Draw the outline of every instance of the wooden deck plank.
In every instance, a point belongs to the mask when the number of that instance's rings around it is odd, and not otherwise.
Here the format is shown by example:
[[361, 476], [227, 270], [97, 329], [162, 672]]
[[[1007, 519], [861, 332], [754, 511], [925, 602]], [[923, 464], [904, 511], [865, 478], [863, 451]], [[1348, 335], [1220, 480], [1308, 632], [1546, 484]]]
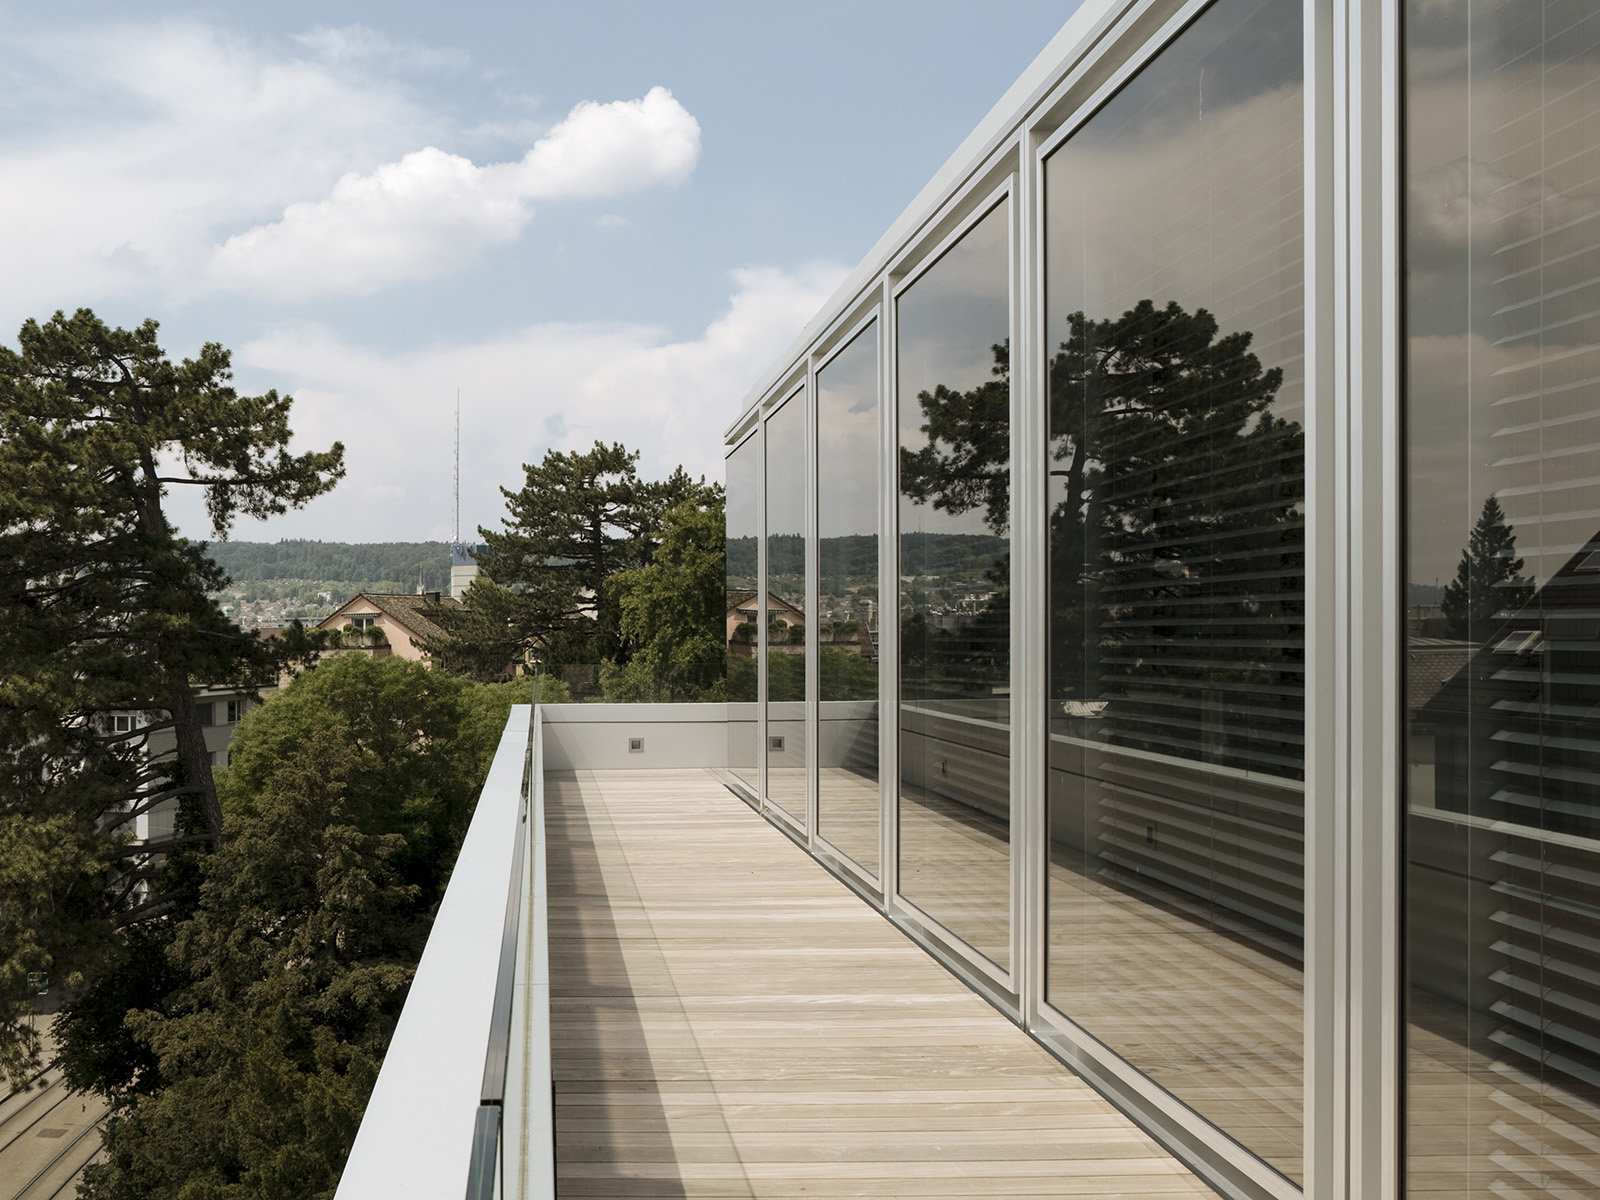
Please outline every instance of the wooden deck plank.
[[558, 1193], [567, 1197], [1204, 1197], [1212, 1192], [1051, 1056], [921, 951], [704, 771], [583, 773], [546, 778]]

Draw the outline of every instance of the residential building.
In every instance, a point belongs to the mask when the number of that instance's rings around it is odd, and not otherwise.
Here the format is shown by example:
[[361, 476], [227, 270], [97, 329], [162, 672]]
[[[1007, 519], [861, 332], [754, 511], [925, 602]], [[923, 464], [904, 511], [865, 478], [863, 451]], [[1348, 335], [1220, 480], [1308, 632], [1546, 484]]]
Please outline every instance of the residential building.
[[[756, 592], [748, 589], [730, 589], [727, 593], [726, 633], [729, 653], [752, 657], [755, 653], [756, 637], [755, 623], [761, 619], [762, 610]], [[786, 630], [799, 630], [802, 640], [797, 644], [803, 648], [804, 612], [769, 592], [765, 608], [766, 620], [781, 623]]]
[[345, 649], [359, 649], [375, 657], [397, 656], [412, 661], [427, 661], [420, 644], [428, 639], [442, 635], [444, 631], [429, 614], [441, 608], [461, 608], [459, 601], [436, 592], [420, 592], [415, 594], [360, 593], [341, 605], [318, 625], [325, 630], [349, 630]]

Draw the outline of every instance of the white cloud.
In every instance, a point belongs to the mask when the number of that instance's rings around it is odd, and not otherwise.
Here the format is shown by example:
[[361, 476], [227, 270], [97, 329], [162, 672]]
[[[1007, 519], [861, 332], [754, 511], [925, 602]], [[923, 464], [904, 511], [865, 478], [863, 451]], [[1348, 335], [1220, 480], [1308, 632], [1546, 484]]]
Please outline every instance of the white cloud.
[[521, 160], [483, 167], [433, 147], [500, 141], [520, 125], [460, 127], [419, 104], [405, 82], [411, 73], [464, 68], [461, 52], [393, 42], [366, 28], [319, 29], [285, 46], [235, 37], [203, 23], [171, 21], [75, 28], [48, 35], [0, 34], [10, 70], [0, 109], [15, 118], [0, 128], [0, 332], [57, 308], [129, 298], [181, 304], [222, 285], [279, 296], [355, 292], [444, 269], [485, 246], [518, 236], [535, 200], [603, 195], [683, 180], [695, 165], [699, 125], [663, 88], [632, 102], [579, 105]]
[[288, 205], [281, 220], [230, 238], [216, 250], [209, 264], [210, 277], [228, 286], [286, 298], [322, 293], [368, 293], [390, 282], [433, 276], [490, 244], [514, 240], [533, 214], [518, 194], [485, 182], [485, 171], [466, 159], [429, 146], [365, 175], [351, 173], [338, 180], [326, 201]]
[[423, 140], [443, 139], [450, 130], [411, 100], [400, 84], [311, 56], [277, 53], [202, 25], [178, 22], [151, 26], [121, 26], [24, 39], [0, 37], [5, 53], [29, 71], [4, 100], [30, 119], [0, 124], [0, 316], [0, 329], [14, 330], [23, 317], [46, 314], [53, 307], [134, 294], [179, 299], [192, 295], [219, 229], [241, 228], [326, 187], [343, 172], [392, 159]]
[[532, 217], [530, 200], [605, 196], [683, 181], [693, 169], [701, 148], [699, 123], [665, 88], [655, 87], [642, 99], [604, 104], [582, 102], [517, 162], [478, 167], [465, 158], [429, 146], [365, 174], [349, 173], [339, 180], [326, 200], [290, 204], [280, 220], [229, 238], [211, 257], [210, 277], [231, 287], [290, 298], [329, 293], [367, 293], [394, 281], [434, 276], [493, 244], [514, 240]]
[[583, 102], [574, 107], [567, 117], [531, 148], [520, 164], [498, 168], [514, 178], [519, 189], [530, 198], [601, 197], [652, 186], [680, 183], [692, 172], [700, 151], [700, 126], [667, 89], [657, 86], [639, 100], [607, 103]]
[[[737, 270], [729, 308], [697, 338], [672, 343], [656, 327], [618, 324], [537, 325], [492, 341], [391, 355], [348, 343], [323, 327], [289, 327], [247, 345], [236, 355], [242, 388], [291, 390], [296, 398], [293, 423], [299, 448], [324, 447], [336, 438], [346, 443], [349, 475], [329, 496], [264, 526], [244, 523], [233, 534], [244, 541], [299, 536], [369, 540], [443, 538], [450, 536], [454, 395], [462, 388], [462, 525], [467, 536], [479, 525], [497, 526], [505, 510], [498, 486], [520, 487], [523, 463], [540, 459], [547, 449], [586, 450], [596, 439], [643, 450], [642, 469], [655, 478], [682, 464], [694, 474], [722, 480], [721, 435], [750, 387], [820, 307], [846, 273], [838, 266], [823, 263], [792, 272], [770, 269]], [[181, 527], [199, 532], [204, 516], [188, 497], [176, 496], [173, 504]]]
[[409, 41], [395, 41], [381, 32], [359, 24], [339, 27], [318, 26], [308, 33], [296, 36], [294, 40], [323, 60], [334, 63], [354, 63], [439, 70], [459, 70], [470, 66], [470, 56], [460, 49], [433, 47]]

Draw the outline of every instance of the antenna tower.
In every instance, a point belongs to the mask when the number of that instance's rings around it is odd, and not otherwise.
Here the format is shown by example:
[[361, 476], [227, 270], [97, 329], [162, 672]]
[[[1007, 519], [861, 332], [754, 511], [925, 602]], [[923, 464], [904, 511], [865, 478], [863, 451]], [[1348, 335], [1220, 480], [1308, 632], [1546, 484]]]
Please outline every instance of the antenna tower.
[[458, 385], [456, 400], [455, 425], [454, 480], [454, 545], [460, 545], [460, 428], [461, 390]]

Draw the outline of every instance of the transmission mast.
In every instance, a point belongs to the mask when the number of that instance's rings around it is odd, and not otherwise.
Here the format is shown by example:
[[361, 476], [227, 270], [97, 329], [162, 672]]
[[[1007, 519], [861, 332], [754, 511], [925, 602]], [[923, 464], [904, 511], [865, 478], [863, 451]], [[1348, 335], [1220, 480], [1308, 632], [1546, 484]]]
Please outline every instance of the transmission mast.
[[460, 545], [460, 420], [461, 408], [461, 390], [458, 385], [456, 398], [454, 464], [454, 536], [453, 545]]

